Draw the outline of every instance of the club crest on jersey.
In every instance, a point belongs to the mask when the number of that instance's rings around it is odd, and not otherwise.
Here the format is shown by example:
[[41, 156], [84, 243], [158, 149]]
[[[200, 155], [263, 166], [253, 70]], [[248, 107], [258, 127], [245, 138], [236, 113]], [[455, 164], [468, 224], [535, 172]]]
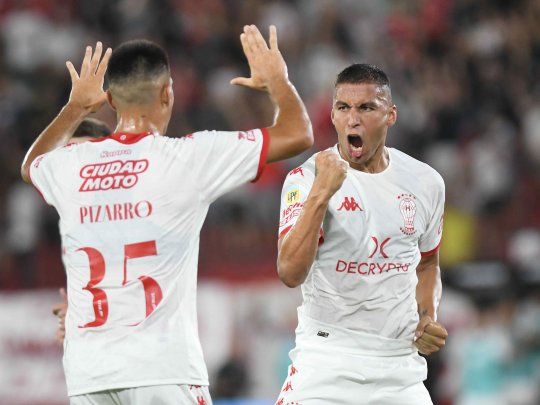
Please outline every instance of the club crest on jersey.
[[149, 165], [148, 160], [143, 159], [139, 160], [132, 160], [122, 161], [118, 160], [104, 163], [97, 163], [85, 165], [80, 171], [80, 177], [84, 180], [78, 191], [84, 192], [101, 191], [115, 189], [128, 189], [133, 187], [138, 181], [139, 175], [147, 170]]
[[301, 195], [300, 190], [299, 188], [295, 188], [287, 192], [285, 199], [286, 204], [289, 206], [296, 203], [300, 201]]
[[414, 224], [415, 217], [417, 208], [415, 200], [417, 198], [411, 194], [400, 194], [397, 198], [399, 201], [399, 209], [403, 218], [404, 222], [404, 226], [399, 228], [403, 233], [407, 235], [413, 235], [416, 231]]

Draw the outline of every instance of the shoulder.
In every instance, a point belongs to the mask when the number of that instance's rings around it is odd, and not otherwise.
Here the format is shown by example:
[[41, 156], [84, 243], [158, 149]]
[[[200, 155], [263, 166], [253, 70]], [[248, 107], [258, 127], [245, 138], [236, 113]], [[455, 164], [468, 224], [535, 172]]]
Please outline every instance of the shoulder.
[[298, 181], [299, 182], [305, 181], [306, 182], [312, 182], [315, 177], [315, 158], [317, 154], [314, 154], [307, 160], [299, 166], [295, 168], [288, 172], [285, 179], [285, 183]]
[[45, 153], [37, 157], [34, 161], [32, 165], [36, 168], [39, 166], [42, 161], [53, 162], [57, 161], [62, 162], [71, 155], [77, 150], [78, 150], [81, 144], [71, 143], [64, 146]]
[[416, 179], [431, 189], [433, 187], [444, 190], [444, 181], [441, 175], [433, 168], [426, 163], [414, 158], [407, 154], [394, 148], [389, 148], [391, 159], [395, 159], [393, 163], [398, 170], [406, 172], [410, 174], [411, 178]]
[[195, 148], [195, 134], [192, 133], [181, 136], [171, 136], [165, 135], [152, 137], [152, 144], [150, 150], [154, 151], [154, 153], [163, 154], [173, 154], [170, 156], [175, 156], [182, 151], [186, 152], [191, 149]]

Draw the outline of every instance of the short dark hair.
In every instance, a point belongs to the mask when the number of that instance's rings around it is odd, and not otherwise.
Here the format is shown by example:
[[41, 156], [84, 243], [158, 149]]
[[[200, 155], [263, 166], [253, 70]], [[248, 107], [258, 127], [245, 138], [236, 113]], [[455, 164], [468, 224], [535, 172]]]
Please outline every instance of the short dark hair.
[[85, 118], [78, 127], [73, 135], [74, 138], [85, 137], [99, 138], [109, 136], [112, 132], [108, 126], [103, 122], [97, 119], [93, 118]]
[[133, 79], [138, 80], [148, 80], [156, 76], [170, 71], [168, 57], [163, 48], [155, 43], [147, 40], [138, 39], [124, 42], [113, 51], [107, 69], [107, 75], [110, 85], [115, 84], [121, 85], [125, 81]]
[[368, 83], [375, 84], [382, 86], [386, 86], [390, 87], [390, 83], [388, 77], [384, 71], [376, 66], [368, 64], [352, 64], [340, 72], [336, 78], [335, 87], [341, 84], [347, 83], [352, 84]]

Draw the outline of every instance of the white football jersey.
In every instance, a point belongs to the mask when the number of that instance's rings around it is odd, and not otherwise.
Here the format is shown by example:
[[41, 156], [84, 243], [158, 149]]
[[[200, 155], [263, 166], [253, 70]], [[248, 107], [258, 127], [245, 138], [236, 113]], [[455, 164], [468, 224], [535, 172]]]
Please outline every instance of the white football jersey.
[[196, 312], [196, 282], [200, 232], [210, 204], [221, 195], [242, 184], [258, 178], [264, 166], [268, 145], [268, 131], [256, 129], [244, 132], [202, 131], [177, 139], [151, 134], [134, 134], [120, 133], [95, 141], [69, 145], [38, 157], [31, 165], [30, 174], [32, 181], [47, 202], [59, 212], [64, 264], [67, 274], [68, 308], [63, 358], [69, 396], [110, 389], [165, 384], [208, 385], [208, 377], [199, 340]]
[[[441, 240], [444, 205], [444, 182], [440, 175], [429, 166], [393, 148], [389, 148], [389, 165], [383, 172], [371, 174], [349, 168], [343, 185], [331, 199], [323, 223], [318, 251], [308, 276], [302, 285], [303, 303], [299, 310], [300, 314], [318, 321], [348, 329], [396, 339], [412, 339], [418, 320], [415, 292], [417, 281], [415, 270], [422, 256], [435, 254]], [[315, 154], [301, 166], [291, 171], [286, 178], [282, 192], [279, 231], [281, 236], [285, 235], [296, 222], [315, 179]], [[332, 150], [339, 155], [337, 145]]]

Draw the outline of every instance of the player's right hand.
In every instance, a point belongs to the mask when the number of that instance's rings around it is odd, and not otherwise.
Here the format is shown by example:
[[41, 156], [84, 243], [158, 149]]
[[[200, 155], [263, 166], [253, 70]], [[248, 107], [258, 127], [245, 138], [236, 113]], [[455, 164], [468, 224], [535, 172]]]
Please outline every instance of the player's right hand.
[[348, 167], [348, 163], [342, 159], [333, 150], [326, 150], [318, 153], [315, 160], [316, 168], [316, 174], [315, 183], [317, 187], [327, 193], [329, 197], [335, 194], [341, 187], [346, 177]]
[[56, 334], [56, 338], [59, 343], [63, 343], [65, 336], [65, 318], [67, 311], [68, 304], [67, 301], [67, 295], [65, 289], [61, 287], [60, 291], [60, 295], [62, 299], [62, 302], [59, 302], [53, 305], [52, 309], [53, 315], [57, 316], [59, 320], [59, 325]]
[[231, 84], [243, 86], [262, 91], [267, 91], [274, 83], [286, 81], [288, 80], [287, 66], [278, 48], [277, 35], [276, 27], [272, 24], [269, 29], [269, 48], [259, 29], [254, 25], [246, 25], [243, 32], [240, 36], [241, 43], [250, 68], [251, 78], [239, 77], [231, 80]]
[[68, 103], [84, 110], [89, 113], [97, 111], [107, 100], [107, 96], [103, 89], [104, 77], [112, 51], [109, 47], [102, 58], [102, 42], [97, 42], [94, 52], [91, 46], [87, 47], [80, 71], [79, 75], [71, 61], [67, 61], [66, 65], [70, 74], [72, 83], [72, 87]]

